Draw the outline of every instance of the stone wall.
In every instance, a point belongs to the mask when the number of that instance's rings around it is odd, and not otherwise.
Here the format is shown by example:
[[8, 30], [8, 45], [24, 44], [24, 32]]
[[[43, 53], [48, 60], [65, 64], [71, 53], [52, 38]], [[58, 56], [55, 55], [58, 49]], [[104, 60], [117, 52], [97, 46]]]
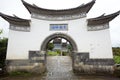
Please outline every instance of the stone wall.
[[113, 65], [114, 67], [114, 63], [113, 59], [108, 59], [110, 58], [106, 59], [108, 58], [104, 59], [106, 58], [102, 59], [90, 59], [89, 57], [89, 53], [74, 53], [73, 56], [73, 69], [75, 73], [86, 74], [104, 74], [102, 73], [112, 74], [114, 70]]
[[[114, 70], [114, 68], [113, 67], [114, 63], [113, 59], [108, 58], [98, 59], [92, 59], [89, 57], [89, 53], [85, 52], [86, 53], [81, 53], [73, 52], [71, 58], [72, 56], [72, 63], [73, 71], [78, 74], [80, 73], [81, 74], [104, 74], [102, 73], [112, 74]], [[7, 70], [8, 72], [17, 71], [26, 71], [28, 72], [40, 74], [46, 71], [46, 52], [44, 51], [29, 51], [29, 59], [27, 60], [28, 59], [24, 60], [8, 60], [6, 61], [7, 65]]]
[[46, 63], [45, 65], [46, 60], [45, 56], [45, 52], [41, 51], [43, 52], [37, 51], [29, 51], [29, 59], [23, 60], [8, 60], [6, 61], [7, 69], [8, 74], [9, 73], [15, 71], [27, 71], [28, 72], [40, 74], [46, 71]]

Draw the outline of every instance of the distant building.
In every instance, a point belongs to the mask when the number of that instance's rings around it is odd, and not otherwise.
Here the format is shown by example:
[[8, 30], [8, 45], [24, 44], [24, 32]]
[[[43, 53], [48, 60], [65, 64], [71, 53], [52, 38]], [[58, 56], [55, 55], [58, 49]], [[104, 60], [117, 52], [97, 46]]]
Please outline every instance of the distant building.
[[54, 48], [53, 49], [54, 51], [59, 50], [63, 52], [67, 52], [68, 50], [68, 45], [66, 40], [66, 42], [62, 42], [62, 38], [56, 38], [53, 40]]
[[68, 46], [67, 42], [63, 42], [62, 45], [62, 52], [68, 52]]
[[54, 51], [57, 50], [61, 50], [62, 48], [62, 39], [56, 38], [53, 40], [54, 47], [53, 49]]

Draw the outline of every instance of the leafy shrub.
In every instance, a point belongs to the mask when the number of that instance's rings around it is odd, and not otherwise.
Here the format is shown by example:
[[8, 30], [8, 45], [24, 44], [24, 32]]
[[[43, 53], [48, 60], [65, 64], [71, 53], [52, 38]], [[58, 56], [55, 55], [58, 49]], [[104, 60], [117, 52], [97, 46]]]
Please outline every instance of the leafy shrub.
[[60, 55], [61, 54], [61, 50], [56, 50], [56, 52]]
[[120, 56], [114, 56], [114, 60], [116, 64], [120, 64]]
[[5, 61], [7, 48], [8, 39], [6, 38], [2, 39], [0, 41], [0, 68], [3, 68], [5, 65]]
[[49, 51], [46, 53], [50, 56], [56, 56], [60, 54], [55, 51]]
[[64, 56], [67, 56], [68, 54], [68, 52], [62, 52], [63, 57]]
[[54, 46], [54, 44], [52, 43], [48, 43], [47, 48], [47, 50], [53, 50]]
[[120, 47], [114, 47], [112, 48], [113, 52], [113, 56], [114, 55], [120, 56]]
[[32, 73], [25, 71], [14, 71], [8, 74], [11, 76], [31, 76], [32, 74]]

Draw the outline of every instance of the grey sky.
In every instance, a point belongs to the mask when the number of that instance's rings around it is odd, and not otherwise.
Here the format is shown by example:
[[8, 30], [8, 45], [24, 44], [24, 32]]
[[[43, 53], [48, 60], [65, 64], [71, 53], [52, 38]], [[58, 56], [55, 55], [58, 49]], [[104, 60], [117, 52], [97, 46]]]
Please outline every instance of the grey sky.
[[[60, 9], [73, 8], [78, 6], [82, 4], [82, 3], [86, 3], [92, 0], [24, 0], [27, 2], [31, 4], [33, 4], [33, 3], [40, 7], [44, 8], [53, 9]], [[22, 18], [30, 19], [30, 15], [26, 8], [23, 5], [21, 1], [22, 0], [0, 0], [0, 12], [10, 15], [13, 15], [14, 14]], [[113, 13], [119, 10], [120, 10], [120, 0], [96, 0], [96, 3], [95, 4], [89, 12], [87, 16], [87, 18], [95, 17], [99, 16], [104, 13], [109, 14]], [[110, 29], [111, 35], [112, 45], [115, 46], [120, 46], [120, 15], [112, 21], [110, 23]], [[3, 28], [4, 30], [4, 32], [3, 36], [7, 36], [8, 34], [8, 30], [9, 32], [8, 27], [9, 29], [8, 25], [9, 27], [8, 21], [7, 23], [4, 19], [0, 18], [0, 28]]]

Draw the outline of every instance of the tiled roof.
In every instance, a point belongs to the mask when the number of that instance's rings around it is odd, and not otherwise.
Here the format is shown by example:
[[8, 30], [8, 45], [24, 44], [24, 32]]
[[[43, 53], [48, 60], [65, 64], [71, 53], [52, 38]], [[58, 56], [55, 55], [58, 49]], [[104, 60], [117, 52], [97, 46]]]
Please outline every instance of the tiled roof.
[[104, 14], [98, 17], [94, 18], [92, 18], [88, 19], [88, 25], [91, 26], [99, 25], [108, 23], [110, 23], [108, 22], [112, 20], [120, 14], [120, 11], [114, 13], [113, 14], [105, 15]]
[[10, 23], [15, 25], [26, 26], [30, 26], [30, 22], [29, 24], [30, 20], [20, 18], [14, 15], [14, 17], [12, 16], [7, 15], [2, 13], [0, 13], [0, 16]]
[[90, 2], [86, 4], [84, 4], [75, 8], [68, 9], [60, 10], [54, 10], [41, 8], [33, 4], [33, 5], [30, 4], [22, 0], [22, 2], [26, 8], [27, 8], [30, 13], [35, 13], [45, 15], [57, 16], [62, 15], [70, 15], [82, 13], [88, 13], [92, 6], [94, 5], [95, 1], [96, 0], [93, 0]]

